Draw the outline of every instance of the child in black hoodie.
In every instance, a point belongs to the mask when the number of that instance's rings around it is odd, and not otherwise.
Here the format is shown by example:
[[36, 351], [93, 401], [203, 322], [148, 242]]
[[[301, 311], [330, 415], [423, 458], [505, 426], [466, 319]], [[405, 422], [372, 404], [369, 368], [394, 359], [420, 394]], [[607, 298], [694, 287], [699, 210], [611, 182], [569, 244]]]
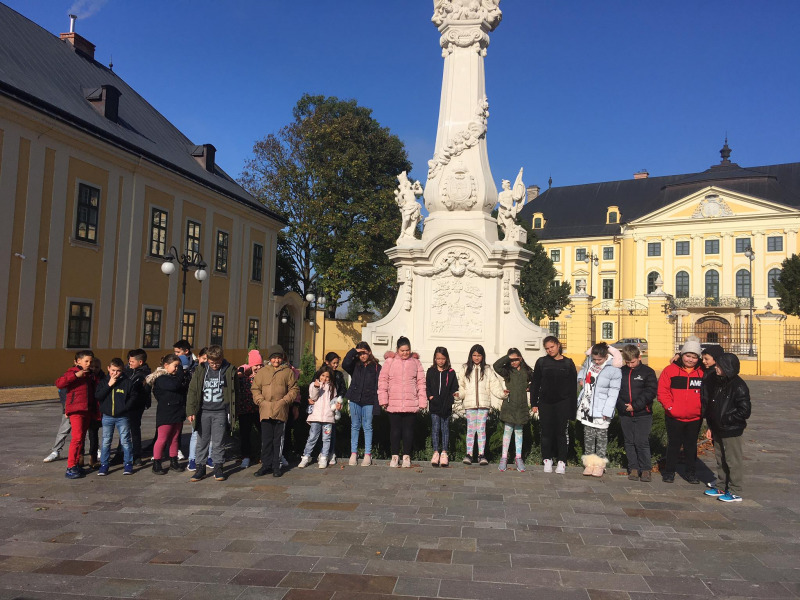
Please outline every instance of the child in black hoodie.
[[99, 401], [103, 425], [103, 440], [101, 452], [100, 467], [98, 475], [103, 476], [108, 475], [111, 443], [115, 426], [118, 430], [124, 457], [124, 464], [123, 475], [130, 475], [133, 471], [133, 453], [129, 415], [141, 389], [141, 383], [131, 378], [125, 373], [123, 360], [119, 358], [113, 358], [108, 365], [108, 375], [97, 384], [95, 398]]
[[628, 480], [650, 482], [652, 464], [649, 437], [652, 426], [652, 405], [657, 395], [658, 383], [654, 370], [641, 362], [640, 350], [634, 344], [628, 344], [623, 347], [621, 352], [625, 365], [621, 368], [622, 380], [616, 408], [624, 438], [624, 442], [628, 463]]
[[717, 467], [717, 488], [705, 490], [705, 495], [715, 497], [724, 502], [740, 502], [743, 482], [743, 471], [742, 435], [751, 413], [751, 406], [749, 388], [739, 375], [740, 365], [738, 357], [734, 354], [724, 353], [717, 359], [715, 368], [719, 380], [715, 388], [708, 395], [708, 404], [703, 407], [708, 426], [707, 437], [713, 440]]
[[434, 354], [434, 363], [426, 372], [426, 388], [432, 423], [432, 442], [434, 453], [430, 464], [435, 467], [447, 467], [449, 463], [448, 451], [449, 445], [449, 429], [455, 392], [459, 387], [455, 372], [451, 367], [448, 351], [445, 347], [436, 347]]

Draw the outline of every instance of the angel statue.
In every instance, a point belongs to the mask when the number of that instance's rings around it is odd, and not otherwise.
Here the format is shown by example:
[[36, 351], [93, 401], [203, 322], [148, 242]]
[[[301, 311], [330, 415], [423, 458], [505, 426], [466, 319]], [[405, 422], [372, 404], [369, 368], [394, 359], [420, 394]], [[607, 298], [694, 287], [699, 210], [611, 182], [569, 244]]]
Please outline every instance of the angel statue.
[[526, 200], [526, 189], [522, 180], [523, 172], [522, 167], [517, 176], [512, 189], [509, 180], [502, 180], [502, 190], [498, 195], [499, 206], [498, 213], [498, 222], [504, 233], [506, 239], [512, 239], [512, 232], [519, 227], [515, 222], [517, 215], [524, 205]]
[[397, 176], [399, 183], [398, 187], [394, 192], [395, 200], [401, 211], [402, 219], [401, 231], [400, 236], [397, 241], [398, 244], [404, 239], [414, 239], [417, 226], [421, 219], [421, 210], [417, 198], [423, 195], [423, 188], [419, 181], [416, 181], [412, 184], [409, 180], [405, 171]]

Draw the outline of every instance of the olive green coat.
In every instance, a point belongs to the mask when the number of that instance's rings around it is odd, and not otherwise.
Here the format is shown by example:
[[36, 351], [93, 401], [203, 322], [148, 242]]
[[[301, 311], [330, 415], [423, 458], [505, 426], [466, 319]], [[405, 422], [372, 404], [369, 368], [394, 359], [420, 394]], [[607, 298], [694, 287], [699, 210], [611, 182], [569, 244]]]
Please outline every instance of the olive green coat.
[[492, 365], [496, 373], [503, 378], [506, 387], [509, 391], [509, 395], [503, 402], [500, 412], [500, 419], [505, 423], [513, 425], [524, 425], [528, 423], [530, 418], [529, 392], [532, 375], [532, 371], [524, 367], [520, 369], [513, 368], [507, 356], [503, 356]]

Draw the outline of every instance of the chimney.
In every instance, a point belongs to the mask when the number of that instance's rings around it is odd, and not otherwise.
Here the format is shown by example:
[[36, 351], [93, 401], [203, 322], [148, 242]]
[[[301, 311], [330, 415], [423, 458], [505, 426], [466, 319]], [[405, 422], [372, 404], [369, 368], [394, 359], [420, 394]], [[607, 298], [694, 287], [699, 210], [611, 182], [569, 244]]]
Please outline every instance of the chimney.
[[529, 201], [531, 201], [538, 197], [538, 196], [540, 192], [540, 187], [537, 185], [533, 185], [527, 188], [528, 200]]
[[75, 23], [77, 19], [76, 15], [70, 14], [70, 29], [69, 33], [60, 33], [60, 39], [71, 45], [73, 50], [94, 61], [95, 45], [90, 42], [75, 32]]
[[642, 169], [642, 170], [634, 174], [634, 178], [635, 180], [642, 179], [646, 179], [649, 177], [649, 173], [646, 169]]
[[205, 144], [196, 146], [190, 148], [191, 154], [204, 169], [214, 174], [215, 166], [215, 156], [216, 148], [211, 144]]
[[84, 90], [85, 97], [99, 113], [108, 119], [114, 122], [118, 122], [119, 105], [120, 91], [115, 87], [111, 85], [102, 85], [96, 88]]

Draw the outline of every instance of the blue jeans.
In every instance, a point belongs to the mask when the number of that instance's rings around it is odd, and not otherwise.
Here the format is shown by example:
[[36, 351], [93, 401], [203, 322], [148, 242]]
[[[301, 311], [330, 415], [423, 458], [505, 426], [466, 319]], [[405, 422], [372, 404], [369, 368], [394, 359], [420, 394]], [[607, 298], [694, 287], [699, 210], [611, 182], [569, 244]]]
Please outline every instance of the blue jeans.
[[311, 428], [309, 434], [308, 440], [304, 450], [304, 456], [310, 456], [321, 434], [323, 443], [320, 456], [329, 456], [332, 430], [335, 424], [326, 423], [312, 422], [309, 424]]
[[[444, 417], [431, 413], [432, 425], [432, 447], [434, 452], [449, 452], [449, 434], [450, 416]], [[440, 441], [440, 433], [441, 435], [441, 444]]]
[[111, 445], [115, 426], [118, 429], [120, 441], [123, 449], [124, 463], [129, 464], [133, 462], [133, 452], [130, 425], [127, 417], [113, 417], [106, 415], [102, 416], [103, 439], [100, 463], [108, 466], [109, 462]]
[[[199, 433], [197, 429], [194, 429], [193, 425], [193, 430], [190, 439], [189, 449], [189, 453], [188, 460], [195, 460], [196, 456], [196, 449]], [[209, 453], [213, 452], [213, 441], [209, 446]]]
[[371, 454], [373, 431], [373, 405], [360, 406], [354, 402], [350, 402], [349, 405], [351, 420], [351, 453], [357, 453], [360, 431], [363, 427], [364, 432], [365, 454]]

